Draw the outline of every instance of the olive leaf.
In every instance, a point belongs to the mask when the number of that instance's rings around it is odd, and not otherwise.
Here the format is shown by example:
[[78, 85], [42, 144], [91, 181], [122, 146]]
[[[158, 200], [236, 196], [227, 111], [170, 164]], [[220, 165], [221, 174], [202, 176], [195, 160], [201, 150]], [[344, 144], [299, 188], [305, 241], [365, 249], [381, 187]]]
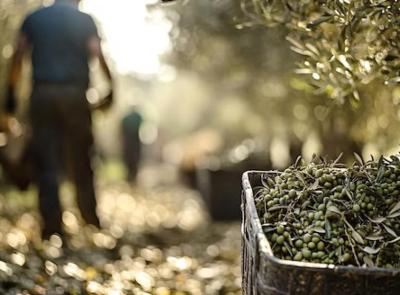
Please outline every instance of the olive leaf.
[[396, 243], [399, 241], [400, 241], [400, 237], [399, 237], [397, 238], [396, 238], [387, 242], [387, 244], [391, 244]]
[[314, 73], [314, 70], [313, 69], [305, 68], [301, 68], [297, 69], [294, 71], [296, 74], [303, 75], [310, 75]]
[[363, 251], [367, 253], [372, 255], [376, 255], [381, 249], [379, 248], [375, 249], [368, 246], [361, 249], [363, 250]]
[[306, 185], [306, 181], [305, 180], [301, 174], [302, 173], [296, 173], [296, 177], [304, 184], [302, 185]]
[[397, 202], [389, 212], [389, 216], [390, 215], [399, 210], [400, 210], [400, 201], [398, 202]]
[[351, 235], [356, 242], [360, 244], [365, 244], [364, 240], [360, 234], [355, 230], [352, 230]]
[[312, 228], [312, 231], [318, 233], [322, 234], [326, 233], [326, 230], [320, 227], [316, 227]]
[[316, 55], [319, 55], [320, 53], [318, 49], [314, 45], [310, 43], [306, 43], [305, 46], [305, 47], [311, 51]]
[[344, 190], [346, 194], [349, 198], [352, 202], [353, 200], [353, 198], [349, 190], [347, 189]]
[[315, 179], [315, 181], [309, 188], [310, 191], [312, 191], [318, 188], [319, 184], [318, 178], [316, 181]]
[[302, 159], [302, 158], [301, 154], [300, 156], [298, 156], [294, 165], [296, 167], [298, 167]]
[[311, 51], [297, 48], [298, 47], [291, 47], [292, 50], [297, 53], [304, 56], [308, 56], [312, 57], [313, 55], [313, 53]]
[[270, 187], [271, 185], [272, 187], [275, 186], [275, 183], [272, 177], [268, 177], [267, 180], [267, 181]]
[[358, 162], [359, 162], [360, 166], [364, 166], [365, 163], [364, 162], [361, 156], [354, 152], [354, 155]]
[[300, 42], [289, 36], [287, 36], [286, 39], [288, 41], [293, 45], [298, 48], [303, 49], [304, 49], [304, 47]]
[[338, 215], [342, 215], [342, 213], [336, 206], [332, 205], [328, 207], [327, 210], [328, 212], [332, 212], [338, 214]]
[[291, 249], [292, 248], [285, 240], [284, 245], [285, 247], [288, 251], [291, 257], [292, 256], [293, 258], [293, 253]]
[[367, 217], [370, 221], [374, 223], [379, 224], [387, 220], [385, 219], [387, 218], [381, 217], [377, 217], [373, 219], [372, 219], [367, 216]]
[[326, 236], [329, 240], [331, 237], [331, 228], [332, 230], [331, 224], [329, 220], [326, 220], [325, 223]]
[[400, 212], [398, 210], [397, 212], [389, 215], [386, 217], [390, 219], [399, 217], [400, 216]]
[[367, 256], [364, 256], [363, 259], [364, 263], [369, 267], [374, 267], [375, 265], [371, 258]]
[[266, 234], [271, 232], [275, 232], [275, 229], [274, 228], [270, 228], [266, 227], [268, 228], [263, 228], [263, 232]]
[[341, 257], [342, 255], [342, 247], [338, 247], [335, 251], [330, 253], [329, 256], [330, 258], [334, 256], [335, 255], [337, 257]]
[[370, 236], [366, 236], [365, 239], [373, 241], [375, 241], [381, 240], [385, 237], [381, 236], [378, 236], [368, 235]]
[[390, 79], [385, 82], [387, 84], [399, 84], [400, 82], [400, 77], [396, 77], [391, 79]]
[[274, 206], [268, 209], [268, 211], [272, 212], [273, 211], [284, 209], [288, 209], [288, 206], [283, 206], [277, 205], [279, 206]]
[[379, 166], [376, 179], [376, 182], [380, 182], [381, 181], [383, 176], [384, 176], [384, 172], [385, 172], [383, 164], [382, 166], [383, 158], [383, 157], [381, 156], [378, 163], [378, 168]]
[[388, 226], [384, 224], [382, 224], [386, 231], [390, 234], [396, 238], [398, 237], [396, 233]]
[[332, 166], [334, 166], [335, 167], [339, 162], [343, 155], [343, 152], [341, 153], [340, 154], [335, 160], [332, 164]]
[[269, 184], [267, 180], [267, 176], [265, 175], [264, 174], [262, 178], [261, 176], [261, 182], [262, 186], [268, 188], [269, 186]]
[[322, 23], [326, 22], [332, 19], [334, 17], [331, 15], [324, 15], [319, 18], [310, 22], [307, 24], [307, 28], [311, 29], [321, 24]]

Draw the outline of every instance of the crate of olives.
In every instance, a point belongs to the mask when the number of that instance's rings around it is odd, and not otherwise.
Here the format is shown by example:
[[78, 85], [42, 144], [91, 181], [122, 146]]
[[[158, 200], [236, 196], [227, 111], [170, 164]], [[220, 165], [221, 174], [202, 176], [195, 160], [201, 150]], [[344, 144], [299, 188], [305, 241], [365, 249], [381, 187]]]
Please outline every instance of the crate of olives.
[[364, 163], [361, 157], [350, 169], [335, 163], [327, 163], [321, 159], [308, 164], [300, 160], [294, 165], [284, 171], [256, 172], [248, 172], [243, 175], [242, 215], [242, 260], [243, 294], [300, 295], [326, 294], [333, 295], [367, 295], [400, 294], [400, 159], [394, 156], [389, 159], [381, 157], [377, 162], [373, 159]]

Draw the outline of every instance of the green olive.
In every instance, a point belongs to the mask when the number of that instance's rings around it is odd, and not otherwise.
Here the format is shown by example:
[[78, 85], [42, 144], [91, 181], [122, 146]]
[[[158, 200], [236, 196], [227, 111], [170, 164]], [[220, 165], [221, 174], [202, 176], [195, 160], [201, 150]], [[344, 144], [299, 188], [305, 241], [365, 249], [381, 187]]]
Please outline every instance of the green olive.
[[302, 248], [303, 244], [303, 241], [299, 239], [300, 240], [296, 240], [295, 245], [297, 248]]
[[303, 257], [306, 258], [306, 259], [311, 257], [311, 251], [307, 248], [303, 248], [301, 254], [302, 252]]
[[294, 261], [301, 261], [303, 259], [303, 255], [302, 252], [298, 252], [294, 257]]
[[348, 253], [346, 253], [341, 256], [341, 261], [345, 262], [345, 263], [349, 261], [350, 261], [351, 257], [352, 256]]
[[326, 254], [322, 251], [318, 251], [317, 254], [317, 255], [319, 259], [324, 258], [322, 257]]
[[319, 211], [317, 211], [314, 215], [314, 220], [319, 220], [321, 217], [322, 213]]
[[318, 258], [318, 253], [316, 252], [312, 252], [311, 258], [312, 257], [314, 259]]
[[309, 242], [307, 245], [309, 249], [314, 249], [316, 246], [314, 242]]
[[317, 243], [321, 240], [320, 239], [318, 236], [313, 236], [312, 238], [312, 242]]
[[352, 210], [353, 208], [353, 212], [358, 212], [362, 209], [361, 208], [359, 204], [354, 204]]
[[303, 236], [303, 240], [305, 243], [309, 243], [311, 240], [311, 235], [310, 234], [306, 234]]
[[285, 239], [284, 238], [283, 236], [278, 236], [276, 239], [276, 243], [280, 245], [282, 245], [283, 244]]
[[284, 227], [281, 225], [279, 225], [276, 230], [278, 234], [283, 234], [284, 230]]
[[293, 189], [289, 191], [289, 195], [287, 195], [291, 198], [293, 198], [297, 196], [297, 192]]
[[395, 202], [394, 201], [392, 198], [390, 198], [386, 200], [385, 203], [389, 205]]

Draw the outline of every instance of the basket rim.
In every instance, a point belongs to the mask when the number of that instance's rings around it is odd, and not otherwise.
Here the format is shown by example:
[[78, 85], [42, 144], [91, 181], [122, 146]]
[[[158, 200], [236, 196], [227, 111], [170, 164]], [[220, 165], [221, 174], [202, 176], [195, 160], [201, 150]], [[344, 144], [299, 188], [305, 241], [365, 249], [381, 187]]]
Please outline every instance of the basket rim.
[[[251, 214], [249, 222], [253, 224], [260, 252], [269, 262], [282, 267], [286, 267], [295, 268], [312, 271], [322, 271], [332, 273], [337, 273], [350, 272], [365, 275], [372, 275], [393, 276], [400, 275], [400, 269], [389, 269], [374, 267], [341, 266], [339, 265], [319, 263], [301, 262], [287, 260], [281, 259], [275, 256], [274, 255], [270, 244], [262, 229], [262, 226], [255, 205], [252, 185], [250, 179], [249, 175], [263, 175], [280, 173], [280, 171], [272, 170], [267, 171], [253, 170], [243, 172], [242, 179], [242, 186], [246, 200], [246, 204]], [[242, 205], [242, 210], [245, 210], [243, 203]]]

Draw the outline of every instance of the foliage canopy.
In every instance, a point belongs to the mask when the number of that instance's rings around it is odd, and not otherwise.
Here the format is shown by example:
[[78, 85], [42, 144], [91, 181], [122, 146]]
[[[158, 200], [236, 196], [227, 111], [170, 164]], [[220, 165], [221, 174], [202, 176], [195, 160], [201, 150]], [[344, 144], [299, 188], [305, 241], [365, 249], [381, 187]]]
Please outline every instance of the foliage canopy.
[[254, 23], [260, 23], [270, 26], [283, 25], [291, 30], [287, 38], [292, 43], [292, 49], [304, 57], [298, 65], [297, 73], [306, 75], [309, 83], [318, 93], [324, 93], [342, 103], [349, 97], [354, 104], [360, 100], [360, 89], [374, 81], [387, 84], [400, 84], [400, 1], [393, 0], [265, 0], [243, 0], [242, 5], [243, 9], [251, 18]]

